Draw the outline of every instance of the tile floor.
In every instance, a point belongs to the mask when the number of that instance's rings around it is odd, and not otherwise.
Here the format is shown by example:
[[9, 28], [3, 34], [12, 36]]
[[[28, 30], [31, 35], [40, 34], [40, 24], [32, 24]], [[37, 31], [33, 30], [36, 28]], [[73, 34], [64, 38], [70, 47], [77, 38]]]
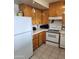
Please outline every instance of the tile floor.
[[43, 44], [43, 45], [39, 47], [39, 48], [34, 51], [34, 54], [31, 59], [65, 59], [65, 49], [63, 49], [50, 45], [47, 44]]

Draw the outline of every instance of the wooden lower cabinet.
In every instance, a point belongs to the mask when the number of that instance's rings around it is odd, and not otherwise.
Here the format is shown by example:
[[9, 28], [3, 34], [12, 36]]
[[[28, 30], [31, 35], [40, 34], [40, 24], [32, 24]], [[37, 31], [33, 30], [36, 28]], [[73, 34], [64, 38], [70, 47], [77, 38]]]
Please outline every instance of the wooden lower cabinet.
[[35, 50], [36, 49], [44, 43], [46, 43], [46, 32], [42, 32], [40, 33], [39, 33], [33, 36], [33, 49]]
[[42, 37], [42, 33], [43, 32], [39, 33], [39, 46], [42, 45], [43, 42]]
[[38, 34], [37, 34], [33, 36], [33, 48], [34, 50], [38, 48], [39, 47], [38, 38]]
[[42, 32], [42, 39], [43, 43], [46, 43], [46, 32]]
[[43, 44], [44, 43], [46, 43], [46, 32], [42, 32], [40, 33], [39, 34], [39, 46]]

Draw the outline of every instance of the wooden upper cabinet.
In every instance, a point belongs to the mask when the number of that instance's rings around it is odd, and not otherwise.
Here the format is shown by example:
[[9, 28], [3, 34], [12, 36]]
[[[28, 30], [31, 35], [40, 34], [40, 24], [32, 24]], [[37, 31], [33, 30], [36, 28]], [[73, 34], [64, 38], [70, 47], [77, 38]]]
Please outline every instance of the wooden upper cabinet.
[[38, 19], [39, 17], [39, 24], [42, 24], [42, 20], [41, 22], [42, 18], [42, 11], [40, 9], [38, 13], [39, 13]]
[[43, 10], [42, 15], [42, 24], [48, 24], [48, 10]]
[[49, 4], [49, 16], [61, 16], [63, 14], [64, 10], [63, 6], [65, 5], [64, 2], [60, 1], [57, 2]]
[[37, 9], [36, 10], [36, 24], [41, 24], [42, 14], [41, 10]]
[[32, 23], [33, 25], [36, 24], [36, 13], [32, 12]]
[[35, 24], [41, 24], [42, 15], [42, 11], [38, 9], [35, 8], [35, 12], [31, 12], [33, 13], [32, 16], [32, 23]]
[[56, 8], [55, 4], [49, 4], [49, 16], [56, 16], [56, 11], [55, 6]]
[[30, 16], [31, 18], [32, 14], [32, 7], [29, 6], [24, 4], [19, 4], [19, 7], [22, 12], [23, 12], [24, 16]]

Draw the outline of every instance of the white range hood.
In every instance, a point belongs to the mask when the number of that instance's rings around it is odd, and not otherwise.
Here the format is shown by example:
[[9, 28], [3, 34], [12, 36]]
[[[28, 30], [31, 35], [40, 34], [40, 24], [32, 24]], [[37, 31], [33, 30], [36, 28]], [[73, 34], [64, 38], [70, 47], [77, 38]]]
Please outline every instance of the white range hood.
[[49, 2], [48, 2], [45, 0], [32, 0], [43, 6], [47, 8], [49, 8]]
[[49, 17], [49, 20], [62, 20], [62, 16], [56, 16], [54, 17]]

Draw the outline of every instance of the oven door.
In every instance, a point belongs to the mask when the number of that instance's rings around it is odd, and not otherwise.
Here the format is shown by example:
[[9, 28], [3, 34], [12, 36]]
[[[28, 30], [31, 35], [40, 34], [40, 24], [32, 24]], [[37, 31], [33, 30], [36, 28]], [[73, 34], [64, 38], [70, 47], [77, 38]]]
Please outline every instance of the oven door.
[[46, 40], [54, 43], [59, 43], [59, 34], [58, 33], [54, 33], [46, 32]]

